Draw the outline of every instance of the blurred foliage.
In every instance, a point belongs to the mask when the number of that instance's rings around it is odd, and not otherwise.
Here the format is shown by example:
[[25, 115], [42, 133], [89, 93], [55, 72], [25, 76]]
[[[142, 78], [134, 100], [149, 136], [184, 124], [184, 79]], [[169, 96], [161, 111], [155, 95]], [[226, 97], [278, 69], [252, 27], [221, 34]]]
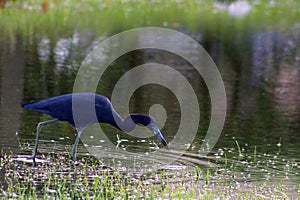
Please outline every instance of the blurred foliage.
[[114, 33], [131, 28], [145, 26], [155, 26], [173, 28], [183, 28], [191, 30], [227, 31], [242, 30], [246, 27], [253, 29], [267, 29], [271, 27], [285, 30], [298, 24], [300, 16], [300, 2], [295, 0], [282, 1], [278, 0], [270, 1], [263, 0], [250, 2], [242, 1], [235, 2], [215, 1], [185, 0], [158, 0], [146, 1], [136, 0], [132, 1], [126, 0], [76, 0], [72, 1], [68, 0], [32, 0], [26, 1], [10, 0], [0, 0], [0, 31], [12, 36], [17, 32], [28, 36], [34, 33], [45, 34], [54, 36], [68, 33], [78, 29], [83, 30], [87, 29], [95, 32], [101, 34], [105, 32]]

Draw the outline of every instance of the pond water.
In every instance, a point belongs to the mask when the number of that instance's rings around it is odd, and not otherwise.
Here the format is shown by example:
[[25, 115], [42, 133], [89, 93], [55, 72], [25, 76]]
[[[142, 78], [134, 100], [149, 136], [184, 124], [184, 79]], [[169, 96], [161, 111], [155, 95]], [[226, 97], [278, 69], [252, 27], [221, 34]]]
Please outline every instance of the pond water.
[[[204, 81], [191, 64], [180, 57], [169, 52], [152, 49], [146, 49], [133, 51], [122, 56], [115, 60], [102, 76], [96, 92], [110, 98], [115, 85], [122, 75], [136, 66], [146, 63], [160, 63], [174, 68], [185, 77], [193, 88], [198, 99], [201, 112], [198, 132], [196, 137], [191, 144], [184, 144], [190, 146], [189, 150], [168, 167], [171, 169], [180, 166], [196, 166], [211, 167], [217, 164], [222, 166], [226, 162], [217, 160], [225, 156], [232, 161], [237, 161], [235, 170], [241, 178], [251, 182], [257, 182], [269, 179], [275, 182], [284, 179], [291, 185], [290, 190], [291, 195], [297, 194], [300, 167], [300, 71], [300, 29], [296, 27], [292, 31], [286, 32], [271, 30], [263, 32], [251, 31], [226, 34], [221, 32], [212, 34], [202, 31], [190, 32], [186, 30], [180, 30], [200, 43], [211, 56], [218, 68], [224, 81], [227, 98], [227, 114], [225, 124], [221, 135], [216, 145], [208, 157], [204, 158], [197, 156], [209, 125], [211, 106], [209, 93]], [[72, 93], [75, 77], [84, 58], [97, 43], [108, 37], [109, 33], [104, 34], [100, 37], [88, 31], [82, 32], [78, 31], [58, 38], [54, 38], [43, 35], [34, 35], [27, 39], [17, 34], [14, 40], [7, 38], [1, 40], [0, 49], [0, 74], [1, 78], [0, 89], [1, 100], [0, 109], [0, 147], [3, 154], [13, 152], [14, 156], [23, 155], [30, 155], [34, 146], [36, 124], [51, 118], [47, 116], [20, 108], [22, 103], [67, 93]], [[130, 113], [148, 113], [152, 105], [159, 104], [164, 107], [165, 113], [158, 112], [157, 116], [166, 114], [166, 121], [161, 130], [167, 141], [171, 141], [179, 127], [181, 116], [180, 105], [174, 94], [168, 89], [157, 84], [148, 84], [136, 90], [130, 101]], [[42, 131], [39, 146], [39, 158], [43, 153], [68, 154], [75, 139], [76, 131], [65, 122], [46, 126]], [[154, 151], [157, 142], [154, 137], [139, 139], [127, 135], [108, 125], [100, 125], [112, 143], [130, 152], [141, 152]], [[81, 143], [78, 152], [80, 158], [87, 156], [88, 152]], [[5, 171], [0, 172], [0, 182], [3, 188]], [[181, 49], [189, 51], [188, 45], [177, 42]], [[259, 164], [252, 165], [250, 161], [254, 158], [260, 160]], [[116, 159], [123, 156], [111, 154]], [[162, 158], [169, 154], [163, 152]], [[150, 39], [145, 36], [141, 40]], [[173, 83], [180, 87], [180, 83]]]

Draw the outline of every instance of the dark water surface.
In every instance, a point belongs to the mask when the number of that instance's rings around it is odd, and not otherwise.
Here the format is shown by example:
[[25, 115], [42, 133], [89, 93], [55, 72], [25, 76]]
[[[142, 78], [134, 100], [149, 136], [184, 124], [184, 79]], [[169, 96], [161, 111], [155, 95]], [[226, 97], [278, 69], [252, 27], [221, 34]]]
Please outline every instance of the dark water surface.
[[[237, 32], [229, 36], [223, 33], [212, 34], [199, 31], [195, 33], [184, 32], [199, 42], [209, 52], [219, 69], [225, 85], [227, 98], [227, 117], [222, 134], [212, 154], [221, 156], [225, 153], [234, 160], [242, 159], [232, 152], [240, 149], [242, 154], [249, 155], [258, 154], [257, 159], [262, 159], [260, 168], [242, 169], [253, 175], [250, 180], [255, 181], [264, 180], [268, 175], [279, 174], [278, 179], [285, 177], [283, 170], [289, 167], [297, 170], [288, 177], [295, 185], [299, 183], [300, 149], [300, 43], [300, 28], [287, 32], [279, 32], [271, 30], [264, 32]], [[107, 36], [98, 37], [91, 32], [76, 32], [59, 38], [37, 35], [26, 38], [16, 35], [14, 40], [7, 38], [1, 40], [0, 49], [0, 95], [1, 99], [0, 110], [0, 148], [3, 153], [30, 154], [34, 144], [36, 126], [38, 122], [50, 119], [48, 116], [21, 109], [20, 105], [26, 102], [72, 92], [75, 77], [82, 61], [91, 49]], [[185, 76], [190, 83], [198, 97], [201, 114], [201, 119], [197, 136], [191, 146], [190, 150], [178, 161], [187, 165], [202, 164], [202, 159], [197, 157], [198, 151], [205, 136], [210, 120], [210, 100], [208, 91], [202, 78], [190, 64], [178, 56], [164, 51], [148, 49], [130, 52], [116, 60], [104, 74], [98, 85], [98, 93], [110, 98], [115, 84], [125, 72], [140, 64], [155, 62], [171, 66]], [[140, 87], [134, 94], [130, 102], [130, 112], [147, 113], [153, 104], [161, 104], [167, 112], [166, 124], [161, 131], [169, 142], [177, 131], [180, 121], [180, 106], [174, 94], [169, 90], [156, 84]], [[67, 123], [61, 123], [50, 125], [42, 130], [39, 152], [44, 153], [50, 152], [59, 153], [69, 152], [76, 133]], [[153, 147], [152, 138], [141, 141], [126, 135], [107, 125], [102, 125], [103, 128], [112, 142], [117, 144], [117, 133], [122, 139], [121, 147], [133, 152], [137, 149], [146, 151]], [[82, 144], [79, 148], [79, 156], [88, 153]], [[187, 45], [182, 44], [178, 40], [178, 45], [188, 51]], [[147, 40], [146, 36], [140, 40]], [[4, 176], [0, 174], [0, 180]], [[272, 160], [277, 162], [271, 164]]]

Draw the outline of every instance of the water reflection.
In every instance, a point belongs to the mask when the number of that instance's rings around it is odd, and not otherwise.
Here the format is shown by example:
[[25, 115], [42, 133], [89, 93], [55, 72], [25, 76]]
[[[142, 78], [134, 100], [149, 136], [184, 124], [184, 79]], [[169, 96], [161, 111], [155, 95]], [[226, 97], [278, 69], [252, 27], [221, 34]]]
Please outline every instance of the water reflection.
[[295, 134], [299, 128], [299, 115], [300, 111], [299, 108], [300, 104], [299, 97], [300, 92], [299, 67], [299, 37], [296, 33], [290, 34], [282, 34], [275, 32], [269, 32], [265, 33], [261, 33], [254, 35], [253, 55], [252, 60], [253, 63], [252, 68], [251, 83], [257, 87], [265, 89], [266, 95], [271, 95], [270, 103], [271, 115], [274, 117], [273, 122], [273, 129], [269, 132], [275, 132], [275, 136], [282, 138], [287, 144], [289, 147], [290, 142], [295, 139]]
[[[23, 97], [24, 81], [24, 60], [22, 59], [25, 53], [24, 47], [22, 43], [22, 38], [19, 36], [17, 36], [17, 41], [14, 45], [2, 46], [2, 50], [0, 54], [0, 69], [1, 79], [0, 92], [1, 96], [0, 111], [0, 149], [6, 153], [15, 148], [19, 145], [18, 140], [18, 136], [17, 134], [21, 125], [21, 110], [20, 105], [22, 102]], [[12, 147], [12, 149], [9, 148]]]
[[[267, 32], [255, 33], [251, 35], [245, 35], [237, 41], [229, 49], [229, 51], [219, 54], [217, 61], [225, 82], [228, 101], [228, 115], [226, 127], [224, 130], [225, 136], [224, 140], [227, 141], [234, 137], [244, 144], [259, 145], [262, 151], [269, 149], [278, 150], [276, 144], [283, 143], [287, 146], [279, 151], [283, 151], [286, 154], [294, 153], [294, 149], [299, 143], [299, 139], [295, 139], [299, 126], [299, 71], [298, 67], [299, 63], [298, 59], [299, 55], [299, 38], [292, 34], [271, 31]], [[225, 145], [220, 139], [220, 146]], [[273, 146], [268, 148], [265, 146]]]
[[[20, 36], [17, 36], [17, 41], [14, 45], [0, 46], [1, 49], [0, 54], [0, 74], [1, 78], [0, 85], [0, 150], [2, 153], [1, 157], [7, 154], [15, 153], [19, 145], [19, 137], [18, 133], [21, 126], [21, 111], [20, 104], [22, 103], [24, 84], [24, 61], [22, 58], [25, 52]], [[6, 184], [4, 182], [5, 172], [1, 166], [0, 171], [0, 185], [5, 188]]]
[[[200, 31], [194, 36], [207, 50], [212, 56], [220, 70], [226, 87], [228, 111], [227, 121], [221, 138], [217, 144], [218, 148], [236, 148], [235, 139], [239, 142], [242, 148], [253, 150], [255, 145], [262, 152], [280, 153], [281, 157], [299, 159], [300, 143], [298, 135], [300, 126], [299, 120], [300, 114], [300, 79], [299, 75], [300, 49], [299, 31], [288, 33], [275, 32], [271, 30], [267, 32], [238, 32], [230, 36], [222, 33], [214, 35]], [[82, 60], [89, 51], [100, 39], [91, 32], [78, 32], [71, 35], [60, 38], [32, 36], [29, 40], [17, 36], [17, 42], [13, 44], [2, 42], [0, 46], [1, 50], [0, 56], [1, 82], [0, 92], [1, 96], [0, 113], [0, 147], [6, 151], [11, 147], [17, 151], [19, 147], [18, 139], [21, 139], [21, 143], [30, 143], [30, 148], [24, 148], [23, 153], [30, 154], [34, 141], [34, 131], [37, 123], [49, 118], [43, 115], [21, 110], [20, 105], [24, 102], [72, 92], [73, 83], [78, 69]], [[127, 71], [138, 65], [150, 62], [156, 62], [173, 67], [185, 76], [195, 90], [200, 103], [201, 119], [198, 134], [193, 144], [186, 144], [194, 147], [187, 153], [192, 155], [190, 161], [185, 154], [181, 161], [185, 164], [199, 163], [195, 161], [198, 149], [200, 148], [208, 126], [210, 115], [210, 100], [207, 89], [203, 80], [188, 62], [173, 54], [166, 52], [150, 49], [131, 52], [117, 59], [104, 74], [98, 85], [98, 92], [109, 97], [118, 79]], [[164, 106], [168, 117], [162, 131], [168, 140], [172, 139], [177, 130], [180, 119], [180, 108], [175, 97], [168, 89], [154, 85], [143, 87], [136, 91], [130, 102], [130, 112], [147, 113], [151, 106], [158, 103]], [[66, 124], [62, 123], [56, 126], [45, 129], [41, 137], [45, 142], [41, 146], [41, 152], [65, 153], [69, 151], [74, 140], [74, 131]], [[108, 137], [112, 141], [117, 142], [116, 134], [122, 134], [111, 127], [103, 126], [104, 131], [110, 133]], [[125, 139], [133, 142], [132, 149], [141, 144], [135, 139], [121, 135]], [[182, 44], [181, 48], [188, 50], [188, 44]], [[20, 132], [20, 136], [16, 136], [16, 132]], [[278, 146], [279, 141], [283, 146]], [[57, 141], [52, 143], [47, 141]]]
[[288, 66], [281, 66], [277, 75], [277, 86], [274, 90], [274, 96], [275, 108], [280, 112], [284, 114], [290, 120], [288, 121], [296, 123], [299, 121], [300, 103], [300, 84], [299, 69], [298, 67]]

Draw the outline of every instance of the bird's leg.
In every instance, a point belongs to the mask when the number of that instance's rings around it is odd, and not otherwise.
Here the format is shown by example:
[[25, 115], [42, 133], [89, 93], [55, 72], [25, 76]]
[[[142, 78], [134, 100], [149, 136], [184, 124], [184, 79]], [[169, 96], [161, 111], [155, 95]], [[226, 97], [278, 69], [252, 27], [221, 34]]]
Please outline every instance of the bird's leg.
[[76, 155], [77, 147], [82, 131], [83, 130], [78, 130], [78, 132], [75, 142], [73, 146], [72, 153], [72, 159], [74, 163], [76, 160]]
[[33, 159], [33, 163], [35, 166], [35, 158], [37, 153], [38, 143], [40, 132], [43, 125], [45, 125], [53, 123], [58, 121], [58, 119], [53, 119], [55, 120], [50, 120], [43, 122], [39, 122], [37, 128], [36, 137], [34, 150], [32, 158]]

